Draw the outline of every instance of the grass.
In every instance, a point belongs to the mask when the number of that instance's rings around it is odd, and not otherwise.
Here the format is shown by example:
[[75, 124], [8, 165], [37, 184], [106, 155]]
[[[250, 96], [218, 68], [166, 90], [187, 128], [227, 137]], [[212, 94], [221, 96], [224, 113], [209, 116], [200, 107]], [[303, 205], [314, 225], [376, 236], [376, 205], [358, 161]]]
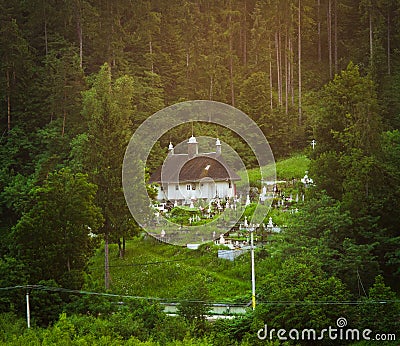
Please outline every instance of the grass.
[[[118, 257], [118, 247], [114, 244], [110, 245], [110, 260], [111, 288], [112, 292], [117, 294], [172, 299], [182, 297], [181, 292], [196, 280], [203, 280], [208, 288], [210, 301], [223, 302], [247, 302], [250, 298], [251, 293], [250, 272], [250, 262], [248, 256], [244, 255], [233, 262], [218, 258], [216, 249], [212, 246], [204, 247], [198, 250], [191, 250], [181, 247], [160, 243], [148, 236], [127, 241], [127, 248], [124, 260]], [[102, 247], [92, 259], [90, 270], [94, 279], [101, 282], [104, 275], [104, 247]]]
[[[308, 168], [310, 160], [303, 154], [299, 154], [291, 157], [287, 159], [282, 160], [275, 163], [276, 174], [277, 180], [290, 180], [293, 178], [299, 179], [303, 177]], [[253, 168], [255, 169], [248, 170], [247, 173], [249, 177], [249, 182], [250, 186], [259, 186], [261, 178], [260, 174], [260, 170], [257, 168]], [[264, 176], [273, 176], [273, 166], [263, 167]], [[244, 180], [245, 172], [241, 171], [242, 172], [238, 172], [239, 176]], [[240, 181], [237, 185], [240, 187]]]
[[289, 180], [293, 178], [302, 178], [308, 169], [310, 161], [305, 155], [296, 155], [284, 160], [276, 162], [277, 178], [283, 180]]

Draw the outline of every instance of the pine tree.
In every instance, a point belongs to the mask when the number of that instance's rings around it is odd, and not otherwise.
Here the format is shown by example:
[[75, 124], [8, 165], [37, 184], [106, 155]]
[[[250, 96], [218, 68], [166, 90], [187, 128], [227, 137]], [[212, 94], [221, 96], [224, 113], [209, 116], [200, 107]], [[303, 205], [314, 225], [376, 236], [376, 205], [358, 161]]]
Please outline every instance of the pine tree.
[[89, 171], [91, 179], [99, 187], [96, 197], [97, 204], [101, 207], [105, 220], [104, 225], [99, 231], [105, 238], [106, 271], [105, 278], [105, 287], [109, 289], [108, 256], [108, 243], [111, 236], [115, 238], [123, 233], [128, 213], [122, 189], [122, 164], [125, 150], [131, 135], [133, 106], [132, 102], [133, 92], [133, 79], [124, 75], [113, 82], [109, 64], [104, 64], [97, 75], [91, 88], [83, 94], [83, 116], [87, 119], [89, 126], [86, 147], [85, 167]]

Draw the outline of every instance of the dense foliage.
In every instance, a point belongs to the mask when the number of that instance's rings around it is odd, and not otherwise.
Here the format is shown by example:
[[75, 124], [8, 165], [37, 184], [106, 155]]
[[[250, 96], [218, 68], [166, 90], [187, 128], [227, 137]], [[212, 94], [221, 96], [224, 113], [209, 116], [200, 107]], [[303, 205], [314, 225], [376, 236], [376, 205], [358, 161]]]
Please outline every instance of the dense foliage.
[[[375, 331], [395, 332], [399, 331], [400, 219], [400, 59], [400, 3], [396, 0], [229, 0], [203, 1], [199, 0], [13, 1], [0, 0], [0, 290], [0, 342], [7, 344], [53, 344], [62, 341], [66, 344], [123, 344], [257, 344], [257, 331], [267, 321], [277, 328], [335, 325], [335, 319], [343, 315], [360, 328], [373, 325]], [[208, 310], [207, 300], [224, 294], [234, 300], [248, 299], [246, 256], [234, 265], [215, 262], [212, 273], [196, 272], [184, 288], [178, 280], [170, 286], [180, 290], [180, 317], [167, 317], [157, 305], [136, 303], [119, 306], [115, 301], [69, 293], [61, 289], [102, 291], [102, 277], [90, 261], [96, 249], [108, 263], [108, 243], [118, 243], [118, 261], [124, 261], [126, 239], [140, 233], [125, 204], [121, 184], [121, 168], [125, 147], [135, 129], [154, 112], [180, 101], [199, 99], [215, 100], [233, 105], [248, 114], [264, 132], [277, 158], [293, 157], [278, 169], [278, 179], [301, 179], [307, 164], [315, 185], [306, 189], [306, 202], [295, 216], [271, 214], [289, 226], [257, 255], [258, 309], [239, 318], [208, 323], [203, 319]], [[162, 162], [170, 139], [178, 144], [194, 133], [218, 137], [237, 151], [249, 169], [255, 166], [253, 154], [237, 135], [221, 127], [199, 123], [182, 125], [163, 136], [150, 153], [146, 169], [151, 172]], [[53, 288], [55, 292], [30, 290], [33, 322], [39, 328], [21, 333], [25, 290], [30, 285]], [[106, 284], [113, 292], [135, 295], [134, 291], [122, 292], [106, 271]], [[201, 267], [208, 255], [216, 256], [214, 249], [202, 249], [191, 256], [204, 256]], [[159, 277], [173, 281], [174, 272], [159, 270]], [[257, 169], [250, 171], [250, 182], [255, 188], [258, 184]], [[217, 277], [223, 272], [231, 274], [225, 285]], [[154, 293], [154, 287], [141, 286], [141, 294]], [[351, 303], [326, 307], [324, 303], [349, 301]], [[127, 274], [138, 291], [141, 283]], [[172, 257], [181, 253], [165, 250]]]

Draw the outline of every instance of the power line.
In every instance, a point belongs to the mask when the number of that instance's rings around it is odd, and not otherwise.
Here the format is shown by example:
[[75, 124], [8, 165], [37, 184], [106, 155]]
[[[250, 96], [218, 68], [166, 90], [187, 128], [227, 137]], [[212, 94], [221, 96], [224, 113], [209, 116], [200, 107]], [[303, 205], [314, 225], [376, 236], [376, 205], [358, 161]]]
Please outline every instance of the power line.
[[359, 301], [259, 301], [260, 304], [269, 305], [358, 305], [379, 304], [393, 304], [400, 303], [400, 300], [361, 300]]
[[[153, 301], [164, 303], [179, 303], [183, 302], [196, 303], [202, 303], [212, 305], [246, 306], [248, 306], [248, 303], [233, 303], [210, 301], [190, 299], [174, 298], [147, 297], [141, 296], [127, 295], [99, 292], [94, 292], [90, 291], [69, 289], [60, 287], [55, 287], [40, 285], [16, 285], [18, 286], [0, 287], [0, 291], [21, 290], [40, 290], [44, 291], [65, 293], [109, 297], [114, 298], [129, 299]], [[277, 301], [259, 300], [259, 304], [270, 305], [301, 305], [305, 306], [328, 305], [358, 305], [381, 304], [399, 304], [400, 300], [370, 300], [348, 301]]]
[[26, 289], [27, 287], [27, 285], [18, 285], [18, 286], [2, 287], [0, 287], [0, 291], [4, 291], [18, 289]]
[[[221, 302], [206, 301], [202, 300], [170, 298], [150, 297], [117, 294], [100, 292], [94, 292], [90, 291], [69, 289], [60, 287], [53, 287], [41, 285], [20, 285], [18, 286], [6, 287], [0, 288], [0, 291], [6, 291], [19, 289], [30, 290], [38, 290], [54, 292], [87, 295], [99, 296], [116, 298], [141, 300], [154, 301], [165, 303], [177, 303], [184, 302], [197, 303], [212, 304], [216, 305], [221, 304], [229, 304], [225, 302], [221, 303]], [[230, 306], [245, 306], [245, 303], [229, 303]]]

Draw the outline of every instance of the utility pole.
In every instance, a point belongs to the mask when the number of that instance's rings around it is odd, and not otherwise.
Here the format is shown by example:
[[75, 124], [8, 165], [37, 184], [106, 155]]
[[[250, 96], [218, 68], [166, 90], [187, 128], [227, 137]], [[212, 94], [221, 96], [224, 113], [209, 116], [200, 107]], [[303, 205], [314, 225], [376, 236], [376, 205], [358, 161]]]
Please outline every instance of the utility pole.
[[255, 288], [255, 270], [254, 251], [254, 237], [253, 233], [255, 229], [255, 225], [251, 225], [249, 229], [251, 238], [251, 263], [252, 283], [252, 309], [254, 310], [256, 305]]
[[28, 330], [30, 327], [30, 313], [29, 296], [29, 291], [27, 291], [26, 296], [26, 311], [27, 325]]

